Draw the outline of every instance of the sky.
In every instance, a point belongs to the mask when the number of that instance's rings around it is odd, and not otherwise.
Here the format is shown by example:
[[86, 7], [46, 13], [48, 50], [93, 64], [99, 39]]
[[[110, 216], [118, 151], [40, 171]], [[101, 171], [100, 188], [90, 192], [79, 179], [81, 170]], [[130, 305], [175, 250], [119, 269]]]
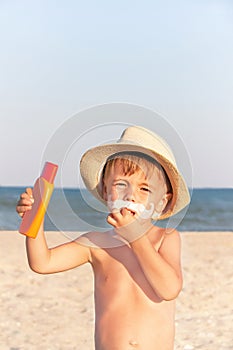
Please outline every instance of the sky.
[[[63, 173], [73, 171], [71, 164], [78, 153], [85, 151], [85, 146], [119, 138], [120, 131], [128, 124], [135, 123], [132, 114], [128, 112], [129, 107], [143, 110], [136, 122], [142, 125], [147, 124], [143, 112], [154, 111], [155, 119], [151, 123], [166, 135], [166, 126], [170, 143], [183, 143], [185, 150], [184, 161], [180, 156], [181, 169], [188, 156], [192, 170], [192, 187], [232, 187], [233, 169], [232, 155], [233, 107], [233, 3], [229, 0], [210, 0], [116, 1], [53, 1], [1, 1], [0, 3], [0, 124], [0, 159], [1, 165], [0, 186], [25, 186], [33, 184], [49, 151], [49, 146], [53, 144], [53, 158], [67, 165]], [[76, 179], [72, 176], [67, 176], [63, 182], [63, 186], [76, 186]], [[64, 144], [65, 159], [57, 158], [57, 149]], [[109, 105], [112, 113], [107, 119], [94, 111], [108, 111]], [[118, 103], [122, 107], [120, 116], [113, 113]], [[81, 142], [81, 131], [87, 135], [87, 141]]]

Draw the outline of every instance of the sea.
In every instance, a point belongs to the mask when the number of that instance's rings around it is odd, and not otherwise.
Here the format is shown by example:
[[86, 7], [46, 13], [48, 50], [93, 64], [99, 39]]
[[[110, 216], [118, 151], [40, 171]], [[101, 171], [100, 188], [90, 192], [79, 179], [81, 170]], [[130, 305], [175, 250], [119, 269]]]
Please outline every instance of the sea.
[[[192, 190], [190, 205], [178, 214], [168, 220], [158, 221], [154, 224], [164, 227], [175, 227], [180, 231], [233, 231], [233, 188], [197, 188]], [[107, 211], [105, 207], [101, 204], [85, 189], [77, 189], [69, 188], [63, 189], [55, 188], [48, 208], [45, 220], [45, 230], [50, 231], [58, 230], [61, 231], [88, 231], [94, 229], [105, 230], [109, 227], [106, 221]], [[21, 220], [16, 212], [15, 208], [20, 195], [26, 189], [19, 187], [0, 187], [0, 230], [18, 230]]]

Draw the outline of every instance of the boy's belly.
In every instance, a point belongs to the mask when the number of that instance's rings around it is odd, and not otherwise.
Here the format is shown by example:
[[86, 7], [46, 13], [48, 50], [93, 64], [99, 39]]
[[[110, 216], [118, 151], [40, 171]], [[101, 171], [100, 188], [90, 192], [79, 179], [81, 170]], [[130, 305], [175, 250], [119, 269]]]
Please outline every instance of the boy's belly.
[[103, 309], [98, 308], [98, 302], [96, 305], [96, 325], [95, 334], [96, 350], [130, 350], [134, 349], [139, 350], [172, 350], [174, 341], [174, 310], [175, 306], [173, 301], [164, 301], [157, 303], [139, 298], [131, 294], [131, 298], [127, 298], [123, 295], [119, 295], [117, 298], [113, 298], [109, 304], [105, 303], [101, 303]]
[[136, 258], [128, 248], [125, 247], [120, 249], [113, 249], [107, 253], [97, 250], [95, 254], [99, 253], [98, 260], [94, 265], [95, 279], [95, 316], [96, 320], [95, 335], [96, 350], [172, 350], [174, 339], [174, 317], [175, 301], [162, 301], [149, 284]]

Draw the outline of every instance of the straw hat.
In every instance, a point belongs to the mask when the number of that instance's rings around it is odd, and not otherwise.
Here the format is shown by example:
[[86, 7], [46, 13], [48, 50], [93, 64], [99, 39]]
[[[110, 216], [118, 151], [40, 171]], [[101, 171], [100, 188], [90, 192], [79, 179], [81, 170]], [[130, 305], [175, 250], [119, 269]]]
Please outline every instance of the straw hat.
[[116, 153], [123, 152], [139, 152], [154, 158], [164, 169], [171, 183], [173, 194], [172, 198], [158, 219], [161, 220], [175, 214], [189, 204], [190, 198], [188, 189], [182, 176], [178, 170], [174, 156], [169, 146], [163, 139], [151, 131], [139, 126], [131, 126], [124, 130], [119, 140], [115, 143], [101, 145], [90, 149], [82, 157], [80, 163], [80, 172], [87, 189], [99, 200], [103, 203], [106, 204], [101, 194], [102, 178], [102, 171], [107, 159]]

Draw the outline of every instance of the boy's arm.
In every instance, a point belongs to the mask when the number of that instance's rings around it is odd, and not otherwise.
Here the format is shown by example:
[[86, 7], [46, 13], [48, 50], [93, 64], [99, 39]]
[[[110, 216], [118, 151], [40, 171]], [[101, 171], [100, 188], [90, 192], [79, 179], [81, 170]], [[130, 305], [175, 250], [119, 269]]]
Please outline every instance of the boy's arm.
[[91, 262], [90, 248], [82, 246], [74, 241], [73, 242], [69, 242], [53, 248], [48, 248], [43, 229], [43, 225], [41, 225], [40, 229], [36, 238], [35, 239], [28, 237], [26, 239], [26, 243], [27, 253], [29, 265], [33, 271], [43, 274], [55, 273], [71, 269], [81, 265], [87, 262]]
[[175, 299], [178, 295], [182, 287], [182, 276], [180, 258], [181, 245], [179, 232], [175, 230], [170, 234], [166, 234], [158, 253], [154, 248], [147, 235], [146, 235], [131, 243], [130, 244], [136, 256], [147, 279], [154, 290], [162, 299], [167, 300]]
[[[128, 241], [137, 258], [148, 281], [155, 292], [161, 299], [168, 300], [175, 299], [179, 293], [182, 287], [182, 276], [180, 260], [180, 244], [181, 246], [179, 231], [174, 230], [169, 234], [164, 234], [164, 239], [158, 252], [156, 251], [147, 234], [145, 233], [152, 227], [151, 220], [142, 220], [139, 218], [135, 219], [134, 216], [130, 215], [127, 209], [123, 208], [120, 212], [116, 212], [109, 214], [107, 219], [108, 223], [115, 227], [115, 231], [121, 236]], [[131, 240], [134, 235], [135, 240]]]
[[[26, 237], [26, 244], [28, 260], [30, 266], [32, 270], [36, 272], [45, 274], [58, 272], [70, 269], [91, 261], [91, 257], [90, 248], [82, 246], [74, 241], [49, 249], [47, 245], [46, 239], [44, 233], [43, 223], [42, 223], [36, 238]], [[32, 208], [33, 204], [32, 191], [29, 187], [25, 193], [21, 194], [20, 199], [17, 204], [16, 210], [21, 217], [23, 217], [24, 213]]]

